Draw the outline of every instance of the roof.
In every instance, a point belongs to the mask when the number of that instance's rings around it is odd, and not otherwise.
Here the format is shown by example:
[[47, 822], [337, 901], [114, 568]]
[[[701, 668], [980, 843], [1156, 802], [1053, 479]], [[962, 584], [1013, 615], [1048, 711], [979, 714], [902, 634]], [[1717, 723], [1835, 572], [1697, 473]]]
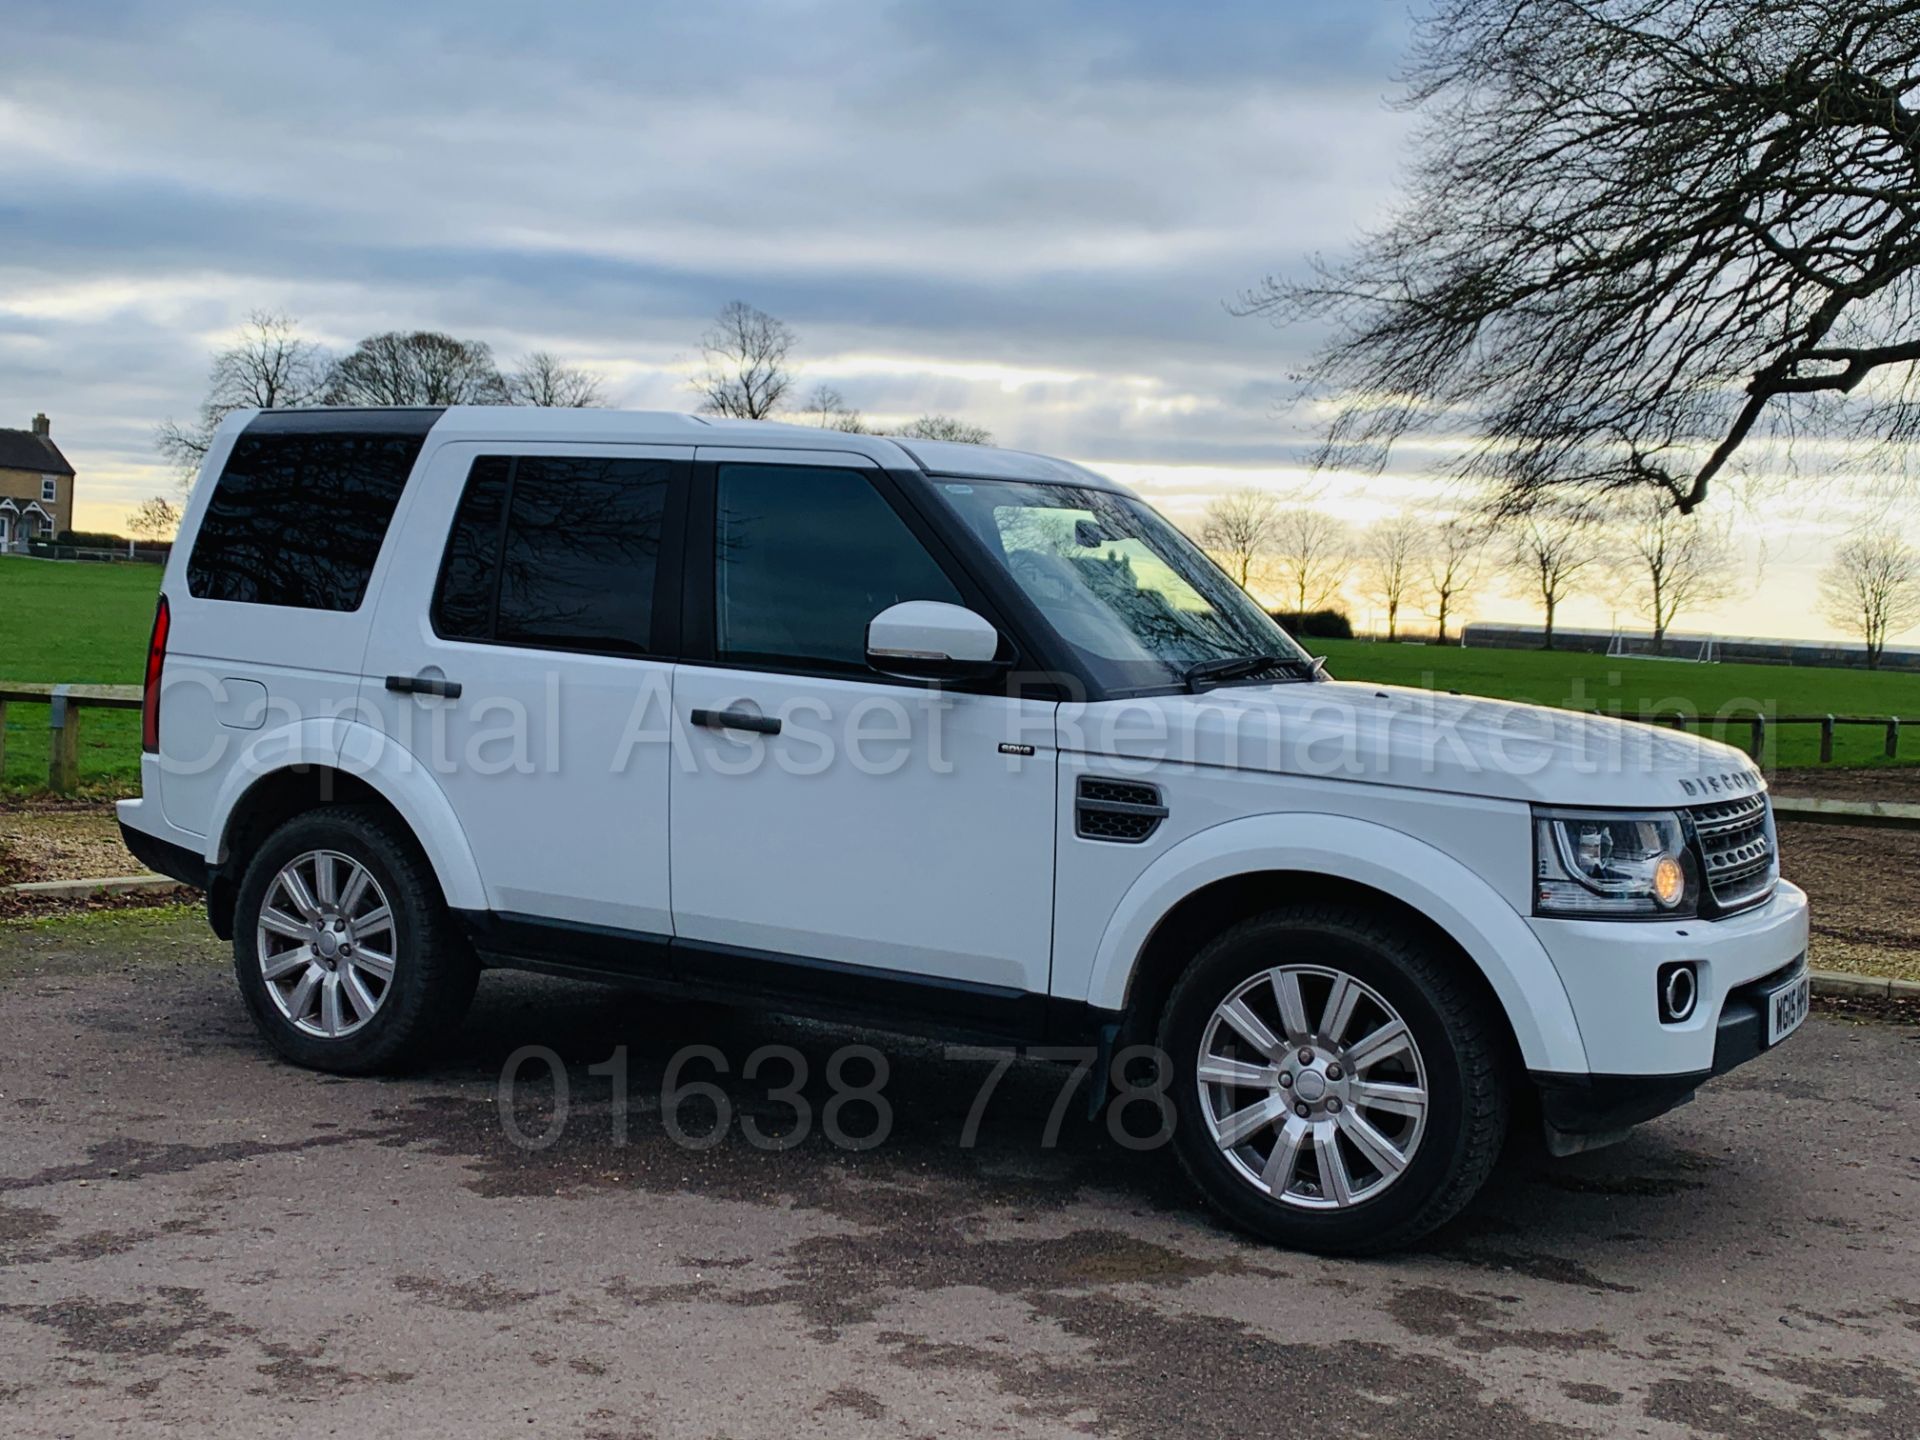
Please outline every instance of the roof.
[[[1114, 481], [1068, 461], [997, 447], [850, 433], [815, 426], [658, 411], [630, 411], [594, 408], [499, 406], [448, 406], [431, 427], [436, 440], [523, 441], [688, 445], [815, 450], [860, 455], [884, 466], [921, 469], [928, 474], [1073, 484], [1118, 491], [1125, 489]], [[370, 423], [378, 411], [339, 411], [359, 424]], [[395, 411], [413, 425], [432, 411]], [[277, 415], [321, 415], [324, 410], [271, 412]], [[239, 412], [243, 425], [251, 412]]]
[[51, 439], [28, 430], [0, 429], [0, 468], [71, 476], [77, 473]]

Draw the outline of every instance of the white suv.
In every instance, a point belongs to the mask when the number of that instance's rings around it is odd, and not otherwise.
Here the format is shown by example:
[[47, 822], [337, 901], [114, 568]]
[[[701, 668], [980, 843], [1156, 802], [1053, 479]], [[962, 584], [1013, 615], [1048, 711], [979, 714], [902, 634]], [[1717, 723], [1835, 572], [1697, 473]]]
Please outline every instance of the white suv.
[[1402, 1244], [1452, 1215], [1485, 1180], [1515, 1110], [1537, 1117], [1558, 1152], [1603, 1143], [1779, 1041], [1806, 1013], [1807, 900], [1779, 877], [1765, 784], [1738, 751], [1659, 729], [1495, 702], [1333, 681], [1176, 529], [1120, 486], [1073, 464], [1001, 450], [667, 414], [460, 408], [239, 413], [217, 434], [167, 569], [148, 664], [142, 796], [119, 807], [129, 848], [154, 868], [205, 887], [214, 931], [233, 940], [239, 986], [267, 1039], [296, 1063], [352, 1073], [403, 1063], [461, 1018], [482, 965], [517, 966], [937, 1034], [1153, 1054], [1181, 1158], [1208, 1199], [1237, 1223], [1289, 1244], [1343, 1252]]

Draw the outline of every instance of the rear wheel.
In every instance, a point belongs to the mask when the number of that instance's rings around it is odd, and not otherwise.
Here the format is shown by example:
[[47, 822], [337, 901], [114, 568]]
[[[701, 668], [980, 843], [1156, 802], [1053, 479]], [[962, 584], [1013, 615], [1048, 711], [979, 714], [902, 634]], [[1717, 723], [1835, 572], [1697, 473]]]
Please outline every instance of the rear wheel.
[[250, 861], [237, 893], [234, 939], [236, 977], [258, 1027], [280, 1053], [302, 1066], [346, 1073], [363, 1073], [394, 1068], [419, 1058], [463, 1017], [474, 990], [478, 965], [447, 910], [436, 879], [411, 838], [380, 811], [364, 806], [325, 807], [293, 818], [272, 833]]
[[1235, 926], [1204, 947], [1169, 998], [1161, 1030], [1177, 1113], [1175, 1144], [1184, 1165], [1212, 1204], [1235, 1223], [1287, 1246], [1331, 1253], [1355, 1253], [1403, 1246], [1453, 1216], [1483, 1184], [1504, 1139], [1508, 1103], [1495, 1020], [1452, 956], [1438, 956], [1416, 936], [1343, 907], [1299, 906], [1270, 912]]

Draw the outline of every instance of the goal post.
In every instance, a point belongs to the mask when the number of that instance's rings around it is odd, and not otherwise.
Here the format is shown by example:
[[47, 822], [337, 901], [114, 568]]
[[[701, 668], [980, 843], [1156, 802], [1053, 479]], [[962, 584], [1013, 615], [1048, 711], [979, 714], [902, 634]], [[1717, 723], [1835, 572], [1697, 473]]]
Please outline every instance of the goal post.
[[1716, 635], [1708, 634], [1681, 634], [1669, 632], [1658, 647], [1651, 632], [1615, 630], [1611, 636], [1606, 654], [1610, 658], [1627, 658], [1665, 660], [1713, 664], [1717, 659]]

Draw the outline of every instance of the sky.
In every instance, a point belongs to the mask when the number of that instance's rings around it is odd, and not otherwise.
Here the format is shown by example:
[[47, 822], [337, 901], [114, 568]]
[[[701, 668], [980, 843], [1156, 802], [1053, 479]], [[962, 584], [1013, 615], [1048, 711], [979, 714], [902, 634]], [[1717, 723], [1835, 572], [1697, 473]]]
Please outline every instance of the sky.
[[[825, 382], [882, 424], [945, 411], [988, 426], [1003, 444], [1067, 456], [1113, 474], [1188, 523], [1215, 493], [1248, 485], [1295, 492], [1320, 421], [1292, 379], [1316, 337], [1230, 313], [1236, 295], [1348, 246], [1392, 207], [1412, 121], [1387, 102], [1411, 27], [1400, 0], [946, 3], [506, 4], [495, 0], [228, 4], [199, 0], [7, 0], [0, 100], [0, 426], [45, 411], [79, 476], [79, 525], [117, 529], [133, 504], [174, 484], [151, 441], [158, 422], [193, 417], [211, 358], [252, 310], [282, 311], [336, 350], [378, 330], [427, 327], [490, 343], [503, 362], [540, 347], [599, 374], [610, 404], [687, 410], [701, 333], [721, 304], [738, 297], [779, 316], [799, 334], [800, 392]], [[1682, 628], [1821, 636], [1812, 577], [1846, 509], [1820, 499], [1729, 511], [1741, 539], [1747, 593]], [[1321, 476], [1317, 499], [1357, 524], [1435, 492], [1420, 470], [1434, 455], [1410, 448], [1384, 477]], [[1595, 586], [1562, 615], [1567, 624], [1632, 624], [1609, 587]], [[1525, 598], [1488, 589], [1477, 610], [1489, 619], [1527, 616]]]

